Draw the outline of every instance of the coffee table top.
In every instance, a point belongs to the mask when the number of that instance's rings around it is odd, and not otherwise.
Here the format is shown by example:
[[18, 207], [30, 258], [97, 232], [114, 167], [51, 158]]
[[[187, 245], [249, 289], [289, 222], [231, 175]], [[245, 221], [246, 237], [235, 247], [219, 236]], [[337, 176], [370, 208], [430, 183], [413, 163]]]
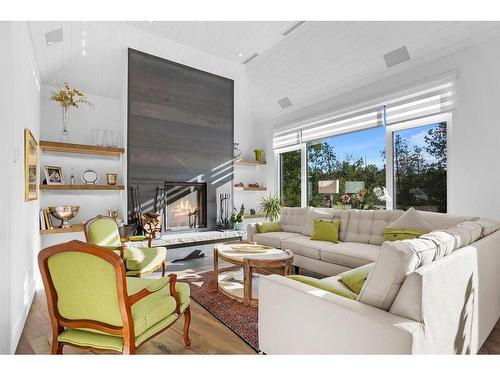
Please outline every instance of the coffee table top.
[[284, 260], [289, 258], [290, 254], [280, 249], [258, 245], [254, 245], [246, 243], [231, 243], [227, 244], [217, 245], [218, 254], [223, 257], [234, 261], [241, 262], [245, 259], [253, 259], [274, 261], [277, 260]]

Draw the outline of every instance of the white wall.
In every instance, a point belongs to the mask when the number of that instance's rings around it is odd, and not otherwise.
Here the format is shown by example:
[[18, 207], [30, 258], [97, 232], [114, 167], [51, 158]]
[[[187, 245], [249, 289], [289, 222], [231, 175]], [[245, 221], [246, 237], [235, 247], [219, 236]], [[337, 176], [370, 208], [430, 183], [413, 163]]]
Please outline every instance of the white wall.
[[[448, 172], [449, 176], [448, 212], [458, 214], [471, 214], [500, 219], [500, 200], [496, 199], [500, 182], [500, 175], [496, 170], [500, 162], [500, 131], [498, 109], [500, 101], [500, 76], [498, 65], [500, 58], [500, 40], [496, 39], [456, 53], [378, 82], [314, 104], [308, 107], [257, 125], [257, 133], [265, 143], [268, 156], [272, 156], [272, 127], [284, 127], [292, 123], [315, 117], [389, 94], [422, 82], [438, 75], [453, 71], [457, 71], [457, 83], [458, 109], [454, 111], [452, 129], [448, 136], [449, 148]], [[266, 173], [267, 185], [276, 190], [276, 172], [273, 162]]]
[[[37, 274], [36, 259], [40, 246], [38, 222], [39, 201], [24, 202], [24, 128], [29, 128], [38, 140], [40, 135], [40, 111], [39, 76], [30, 35], [25, 22], [1, 22], [0, 26], [2, 61], [0, 70], [2, 83], [1, 90], [2, 116], [8, 121], [2, 121], [2, 159], [5, 168], [1, 175], [2, 218], [5, 222], [1, 222], [1, 250], [4, 269], [10, 280], [4, 280], [6, 275], [2, 275], [1, 342], [1, 353], [15, 352], [34, 294], [35, 280]], [[9, 289], [10, 297], [5, 298], [4, 285], [10, 285]], [[8, 327], [8, 332], [3, 331]]]

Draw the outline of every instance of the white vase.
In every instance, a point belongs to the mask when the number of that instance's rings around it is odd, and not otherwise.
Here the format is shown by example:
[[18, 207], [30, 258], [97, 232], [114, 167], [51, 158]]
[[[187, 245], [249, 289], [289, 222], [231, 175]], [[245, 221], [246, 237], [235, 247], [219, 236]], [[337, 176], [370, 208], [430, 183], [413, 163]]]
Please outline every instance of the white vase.
[[69, 110], [67, 107], [63, 107], [63, 129], [61, 132], [60, 138], [60, 142], [69, 143], [69, 135], [67, 127], [68, 129], [69, 114]]

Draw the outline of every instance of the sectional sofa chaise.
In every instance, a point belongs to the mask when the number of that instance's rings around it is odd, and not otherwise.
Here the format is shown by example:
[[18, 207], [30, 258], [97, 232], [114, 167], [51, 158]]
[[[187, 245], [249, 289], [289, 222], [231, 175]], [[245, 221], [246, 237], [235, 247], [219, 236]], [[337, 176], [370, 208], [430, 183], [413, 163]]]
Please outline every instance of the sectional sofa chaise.
[[[259, 344], [262, 352], [272, 354], [359, 354], [476, 353], [488, 336], [500, 316], [500, 222], [471, 216], [463, 216], [417, 211], [433, 230], [417, 238], [402, 241], [384, 242], [384, 230], [404, 213], [399, 210], [360, 210], [283, 208], [280, 220], [283, 232], [259, 233], [254, 223], [247, 227], [248, 238], [258, 243], [294, 251], [294, 265], [327, 276], [320, 281], [338, 288], [348, 288], [338, 280], [348, 271], [373, 262], [373, 267], [355, 301], [279, 275], [268, 275], [259, 281]], [[309, 238], [316, 218], [337, 218], [341, 220], [339, 238], [342, 242], [315, 241]]]

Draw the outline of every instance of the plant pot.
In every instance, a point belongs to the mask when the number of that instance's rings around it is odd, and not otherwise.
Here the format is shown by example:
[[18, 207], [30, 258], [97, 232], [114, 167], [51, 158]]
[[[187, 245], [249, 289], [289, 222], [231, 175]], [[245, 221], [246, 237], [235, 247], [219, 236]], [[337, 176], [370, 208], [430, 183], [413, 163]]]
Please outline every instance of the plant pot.
[[242, 229], [243, 225], [242, 221], [241, 223], [234, 223], [234, 230], [238, 230], [238, 231]]

